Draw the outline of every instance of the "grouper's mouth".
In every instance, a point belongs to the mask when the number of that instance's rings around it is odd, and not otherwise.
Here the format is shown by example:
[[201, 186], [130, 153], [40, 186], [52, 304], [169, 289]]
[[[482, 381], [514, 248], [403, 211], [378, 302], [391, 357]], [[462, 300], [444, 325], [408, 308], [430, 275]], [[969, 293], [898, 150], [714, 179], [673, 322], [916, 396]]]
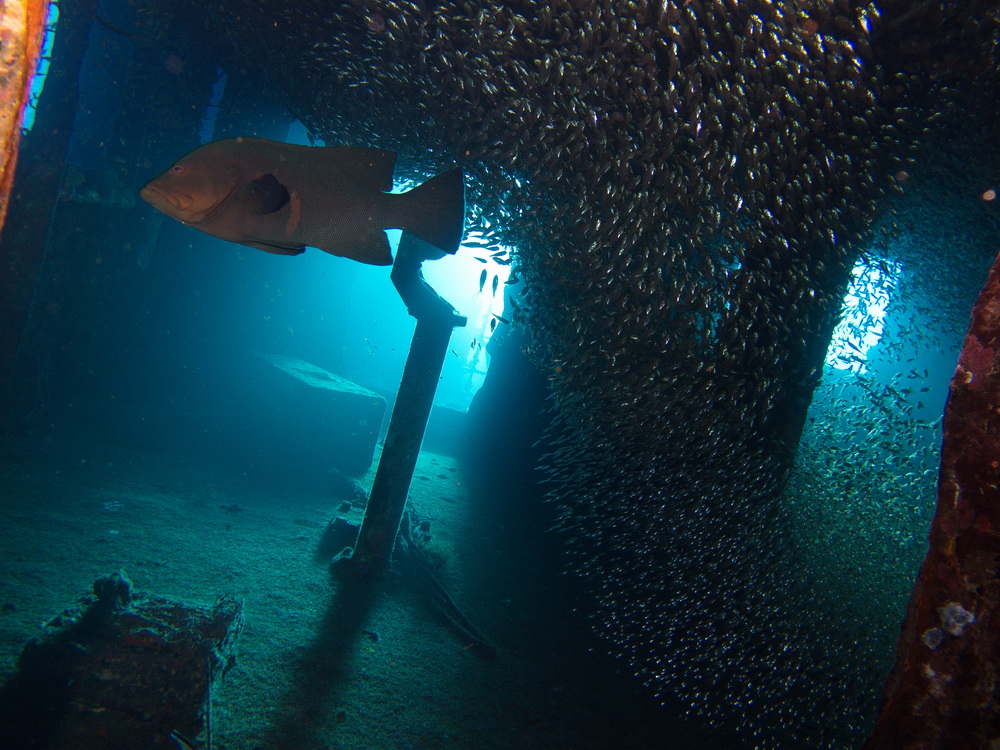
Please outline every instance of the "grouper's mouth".
[[140, 190], [140, 197], [155, 208], [162, 211], [168, 207], [178, 213], [187, 210], [193, 204], [193, 198], [184, 193], [150, 183]]

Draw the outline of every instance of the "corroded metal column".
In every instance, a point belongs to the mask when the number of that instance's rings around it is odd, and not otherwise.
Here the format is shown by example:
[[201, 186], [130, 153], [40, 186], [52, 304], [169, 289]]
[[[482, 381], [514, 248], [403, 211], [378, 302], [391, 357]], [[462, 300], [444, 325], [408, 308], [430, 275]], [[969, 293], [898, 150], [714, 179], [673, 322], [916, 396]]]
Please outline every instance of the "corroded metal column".
[[387, 568], [406, 503], [407, 495], [453, 327], [465, 326], [466, 321], [423, 280], [420, 270], [425, 244], [405, 233], [400, 243], [391, 277], [410, 314], [418, 319], [366, 511], [353, 554], [345, 562], [353, 574], [375, 578]]
[[875, 729], [864, 745], [864, 750], [943, 750], [994, 747], [1000, 737], [1000, 694], [997, 690], [997, 672], [1000, 661], [1000, 259], [999, 255], [973, 308], [972, 319], [951, 384], [943, 422], [944, 430], [936, 512], [930, 530], [929, 549], [919, 573], [897, 647], [896, 661], [883, 694], [881, 713]]
[[48, 11], [48, 0], [22, 0], [18, 2], [0, 4], [0, 48], [5, 52], [0, 58], [0, 229], [2, 229], [12, 185], [17, 157], [22, 118], [29, 99], [32, 81], [40, 52], [45, 22]]

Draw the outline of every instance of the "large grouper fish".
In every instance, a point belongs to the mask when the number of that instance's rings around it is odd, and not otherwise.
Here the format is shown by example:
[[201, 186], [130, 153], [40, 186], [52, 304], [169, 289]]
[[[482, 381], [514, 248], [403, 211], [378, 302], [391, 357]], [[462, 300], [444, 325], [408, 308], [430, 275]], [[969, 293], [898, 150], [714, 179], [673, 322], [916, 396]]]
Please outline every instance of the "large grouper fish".
[[446, 253], [455, 254], [463, 237], [465, 209], [463, 175], [460, 167], [447, 171], [404, 193], [391, 194], [396, 153], [390, 151], [352, 146], [315, 147], [292, 145], [260, 138], [241, 137], [214, 141], [193, 150], [140, 190], [140, 197], [162, 213], [213, 236], [273, 253], [291, 255], [302, 253], [307, 246], [372, 265], [390, 265], [393, 259], [385, 229], [402, 229]]

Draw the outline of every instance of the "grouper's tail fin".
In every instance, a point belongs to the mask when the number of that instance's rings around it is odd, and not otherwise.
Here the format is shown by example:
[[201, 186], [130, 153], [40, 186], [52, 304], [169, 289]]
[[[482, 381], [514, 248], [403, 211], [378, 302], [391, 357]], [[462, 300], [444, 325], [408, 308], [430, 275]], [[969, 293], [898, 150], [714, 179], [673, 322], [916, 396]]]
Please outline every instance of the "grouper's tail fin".
[[465, 212], [464, 179], [461, 168], [455, 168], [434, 177], [405, 193], [410, 207], [405, 225], [401, 228], [448, 254], [455, 254], [464, 235]]

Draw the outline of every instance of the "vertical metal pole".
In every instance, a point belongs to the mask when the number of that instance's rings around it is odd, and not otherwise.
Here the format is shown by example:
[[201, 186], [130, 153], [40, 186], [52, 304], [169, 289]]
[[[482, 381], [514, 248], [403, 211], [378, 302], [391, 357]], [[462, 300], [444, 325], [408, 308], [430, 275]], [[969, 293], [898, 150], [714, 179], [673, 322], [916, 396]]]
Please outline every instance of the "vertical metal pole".
[[418, 320], [388, 429], [381, 457], [354, 553], [351, 558], [352, 567], [365, 574], [378, 575], [387, 567], [404, 509], [413, 473], [452, 329], [450, 325]]
[[455, 326], [464, 326], [466, 321], [423, 280], [420, 271], [422, 248], [405, 234], [398, 252], [391, 279], [417, 323], [366, 511], [353, 554], [345, 562], [352, 574], [367, 577], [377, 577], [387, 569], [404, 510], [408, 492], [452, 330]]

